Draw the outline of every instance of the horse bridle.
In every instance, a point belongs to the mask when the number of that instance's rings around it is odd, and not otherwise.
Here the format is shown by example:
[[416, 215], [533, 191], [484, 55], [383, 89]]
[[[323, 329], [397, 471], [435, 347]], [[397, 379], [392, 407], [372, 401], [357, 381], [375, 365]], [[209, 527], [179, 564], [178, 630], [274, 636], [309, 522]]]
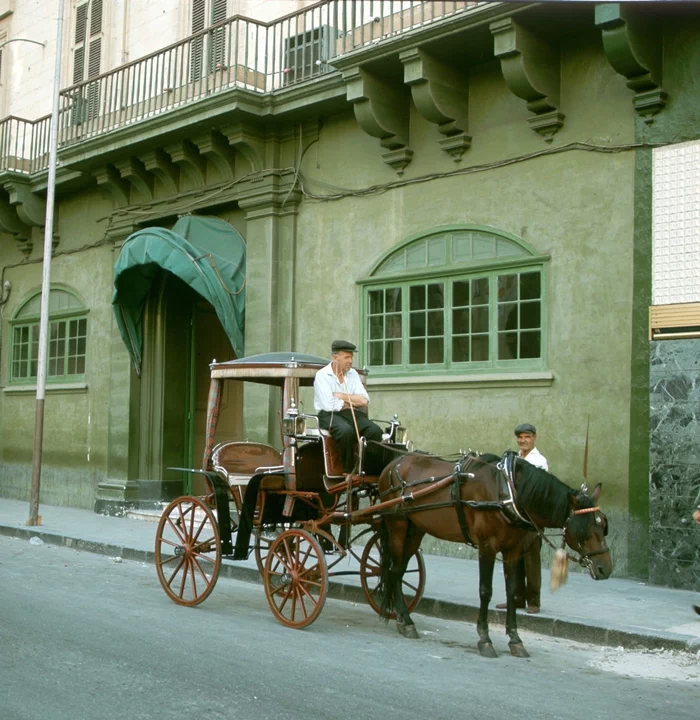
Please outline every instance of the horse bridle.
[[[583, 552], [579, 542], [578, 557], [576, 557], [567, 552], [567, 559], [577, 563], [592, 573], [593, 567], [592, 557], [611, 552], [604, 540], [600, 549], [589, 552]], [[598, 505], [593, 507], [583, 508], [571, 511], [562, 529], [562, 536], [561, 549], [565, 549], [566, 541], [566, 533], [570, 521], [574, 516], [599, 512], [606, 522], [603, 536], [607, 536], [607, 520]], [[547, 541], [554, 549], [554, 546], [547, 540]]]

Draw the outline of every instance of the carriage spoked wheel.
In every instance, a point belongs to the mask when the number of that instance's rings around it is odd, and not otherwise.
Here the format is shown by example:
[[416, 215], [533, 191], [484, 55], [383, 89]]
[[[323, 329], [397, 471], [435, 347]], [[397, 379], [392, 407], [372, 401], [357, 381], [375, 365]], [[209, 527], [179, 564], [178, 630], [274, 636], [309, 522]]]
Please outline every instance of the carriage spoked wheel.
[[159, 580], [167, 595], [179, 605], [194, 606], [205, 600], [211, 593], [217, 581], [221, 564], [221, 551], [218, 524], [213, 512], [206, 503], [196, 497], [184, 496], [173, 500], [164, 511], [159, 522], [156, 535], [155, 560]]
[[317, 619], [325, 603], [328, 587], [328, 575], [324, 552], [316, 538], [304, 530], [293, 528], [284, 531], [271, 543], [265, 564], [263, 579], [267, 600], [274, 615], [283, 624], [289, 627], [299, 629], [307, 627]]
[[264, 574], [266, 561], [271, 544], [277, 539], [283, 530], [278, 527], [272, 527], [264, 528], [254, 528], [253, 533], [255, 539], [254, 552], [256, 563], [262, 577]]
[[[379, 550], [379, 534], [375, 532], [367, 543], [362, 554], [360, 566], [360, 577], [362, 589], [369, 604], [374, 611], [381, 616], [390, 619], [395, 619], [395, 613], [388, 614], [381, 611], [380, 596], [381, 562]], [[402, 590], [409, 612], [413, 611], [421, 600], [425, 588], [426, 570], [422, 552], [419, 548], [409, 560], [402, 582]]]

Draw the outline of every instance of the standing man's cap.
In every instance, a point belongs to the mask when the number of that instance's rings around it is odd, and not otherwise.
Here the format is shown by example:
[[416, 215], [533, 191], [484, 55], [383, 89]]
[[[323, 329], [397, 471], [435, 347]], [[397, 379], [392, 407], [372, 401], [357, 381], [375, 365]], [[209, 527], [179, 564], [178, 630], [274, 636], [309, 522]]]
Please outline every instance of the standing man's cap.
[[333, 353], [341, 351], [354, 352], [356, 351], [356, 346], [352, 343], [348, 341], [342, 340], [334, 340], [331, 347]]
[[536, 428], [532, 424], [526, 423], [517, 425], [513, 433], [517, 436], [522, 433], [530, 433], [536, 436]]

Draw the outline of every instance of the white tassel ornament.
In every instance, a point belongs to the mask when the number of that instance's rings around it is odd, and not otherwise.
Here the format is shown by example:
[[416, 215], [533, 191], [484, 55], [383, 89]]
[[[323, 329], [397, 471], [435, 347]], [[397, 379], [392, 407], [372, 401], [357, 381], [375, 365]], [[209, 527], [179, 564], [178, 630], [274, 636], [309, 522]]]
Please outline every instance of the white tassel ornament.
[[560, 548], [556, 551], [550, 575], [550, 590], [554, 591], [567, 582], [568, 578], [568, 559], [566, 550]]

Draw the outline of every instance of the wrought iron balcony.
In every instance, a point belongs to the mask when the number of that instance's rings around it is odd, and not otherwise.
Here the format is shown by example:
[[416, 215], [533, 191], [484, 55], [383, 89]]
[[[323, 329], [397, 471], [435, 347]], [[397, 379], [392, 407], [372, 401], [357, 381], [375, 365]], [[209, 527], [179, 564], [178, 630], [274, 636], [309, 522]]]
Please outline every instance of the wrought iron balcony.
[[[312, 81], [334, 71], [332, 59], [353, 51], [444, 20], [458, 14], [474, 13], [499, 3], [452, 0], [324, 0], [303, 10], [267, 23], [240, 16], [234, 16], [158, 51], [60, 91], [59, 149], [148, 119], [234, 88], [258, 94], [273, 93], [303, 82]], [[49, 115], [33, 121], [11, 116], [0, 121], [0, 172], [37, 173], [48, 168]]]

